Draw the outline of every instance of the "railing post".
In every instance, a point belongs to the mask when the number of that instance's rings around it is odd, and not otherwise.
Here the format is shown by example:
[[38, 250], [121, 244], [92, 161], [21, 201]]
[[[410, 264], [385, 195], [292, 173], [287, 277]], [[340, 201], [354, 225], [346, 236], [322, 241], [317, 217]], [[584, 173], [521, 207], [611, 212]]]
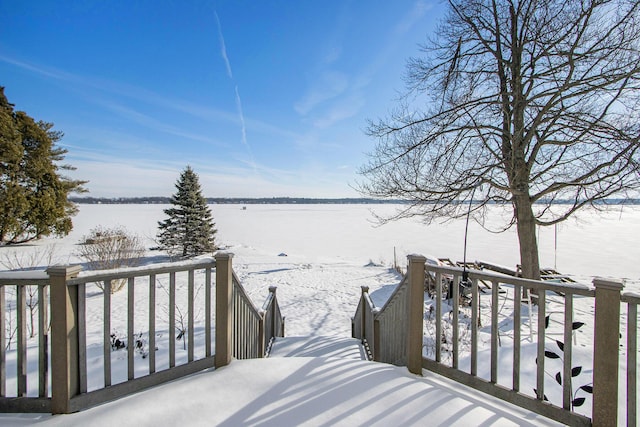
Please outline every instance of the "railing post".
[[216, 329], [215, 342], [215, 367], [218, 368], [226, 365], [230, 363], [232, 356], [232, 325], [233, 305], [232, 294], [233, 286], [232, 253], [218, 253], [215, 255], [216, 265], [216, 313], [215, 325]]
[[258, 324], [258, 334], [259, 338], [258, 345], [258, 358], [265, 358], [266, 346], [266, 339], [267, 341], [265, 323], [266, 321], [265, 316], [266, 312], [260, 311], [260, 318]]
[[617, 426], [618, 388], [620, 300], [623, 286], [622, 281], [596, 278], [593, 282], [595, 289], [595, 322], [593, 384], [593, 407], [592, 420], [594, 426]]
[[422, 353], [423, 335], [424, 301], [425, 265], [426, 259], [423, 255], [408, 255], [408, 274], [409, 282], [407, 324], [407, 367], [410, 372], [418, 375], [422, 375]]
[[271, 320], [270, 318], [271, 324], [271, 329], [273, 336], [274, 337], [278, 336], [278, 332], [276, 330], [276, 311], [275, 309], [277, 301], [276, 300], [276, 296], [277, 286], [270, 286], [269, 288], [269, 292], [273, 295], [272, 299]]
[[374, 339], [372, 356], [374, 361], [380, 361], [380, 344], [381, 346], [380, 339], [380, 321], [378, 320], [374, 320]]
[[52, 389], [51, 410], [53, 414], [71, 413], [70, 399], [79, 393], [78, 324], [78, 288], [74, 286], [67, 286], [67, 280], [76, 277], [81, 270], [81, 266], [75, 266], [57, 266], [49, 267], [46, 271], [50, 279], [51, 331], [51, 373]]
[[367, 318], [367, 308], [366, 299], [365, 295], [370, 291], [368, 286], [363, 285], [361, 288], [361, 304], [360, 302], [362, 308], [361, 313], [361, 341], [363, 344], [367, 336], [366, 332]]

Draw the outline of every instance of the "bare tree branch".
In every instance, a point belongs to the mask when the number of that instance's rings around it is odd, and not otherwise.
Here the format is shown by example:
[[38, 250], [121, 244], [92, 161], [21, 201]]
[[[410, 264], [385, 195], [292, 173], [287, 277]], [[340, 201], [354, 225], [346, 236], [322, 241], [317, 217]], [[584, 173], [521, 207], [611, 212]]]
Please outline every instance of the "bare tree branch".
[[482, 198], [472, 211], [476, 220], [483, 221], [487, 203], [510, 203], [514, 215], [504, 228], [516, 225], [520, 242], [521, 261], [525, 276], [535, 278], [539, 273], [535, 226], [555, 224], [566, 219], [585, 206], [597, 205], [609, 197], [637, 197], [640, 191], [640, 3], [632, 0], [448, 0], [449, 9], [435, 36], [421, 48], [422, 56], [408, 60], [406, 77], [408, 91], [395, 112], [385, 119], [369, 123], [368, 134], [379, 142], [360, 171], [365, 180], [358, 185], [361, 192], [371, 197], [403, 199], [409, 202], [394, 216], [383, 220], [422, 215], [426, 222], [463, 217], [473, 188], [483, 185]]

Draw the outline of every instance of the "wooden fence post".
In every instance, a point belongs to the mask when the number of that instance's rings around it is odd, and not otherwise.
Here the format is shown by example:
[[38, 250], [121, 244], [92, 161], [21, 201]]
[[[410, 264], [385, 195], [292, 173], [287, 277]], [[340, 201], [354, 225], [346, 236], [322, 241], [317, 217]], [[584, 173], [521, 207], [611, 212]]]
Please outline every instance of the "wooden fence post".
[[233, 300], [232, 296], [233, 286], [232, 253], [218, 253], [215, 255], [216, 267], [216, 314], [215, 325], [216, 329], [215, 340], [215, 367], [218, 368], [226, 365], [230, 363], [232, 358], [232, 330]]
[[422, 375], [422, 355], [423, 335], [424, 301], [425, 267], [426, 258], [422, 255], [408, 255], [408, 272], [409, 282], [407, 324], [407, 367], [410, 372], [418, 375]]
[[[374, 335], [373, 349], [372, 356], [374, 361], [380, 361], [380, 344], [381, 346], [380, 339], [380, 321], [376, 319], [375, 321], [374, 319], [374, 332], [373, 337]], [[376, 309], [376, 313], [373, 314], [376, 315], [379, 309]]]
[[277, 299], [276, 294], [277, 290], [277, 286], [271, 286], [269, 287], [269, 291], [272, 295], [273, 293], [272, 301], [271, 320], [270, 318], [271, 324], [271, 329], [273, 336], [274, 337], [278, 337], [280, 332], [276, 330], [276, 312], [275, 308], [277, 303]]
[[596, 278], [593, 282], [595, 289], [595, 323], [593, 379], [593, 406], [592, 421], [594, 426], [617, 426], [618, 388], [620, 302], [623, 285], [621, 281]]
[[46, 271], [50, 279], [51, 331], [51, 373], [52, 389], [51, 410], [53, 414], [71, 413], [70, 399], [79, 393], [79, 362], [78, 353], [79, 349], [78, 338], [78, 286], [67, 286], [67, 280], [77, 276], [83, 267], [78, 266], [57, 266], [49, 267]]
[[367, 309], [368, 305], [366, 303], [366, 295], [369, 291], [369, 287], [365, 285], [361, 285], [361, 301], [360, 303], [362, 308], [361, 319], [361, 343], [365, 342], [367, 335], [367, 328], [366, 330], [367, 322]]

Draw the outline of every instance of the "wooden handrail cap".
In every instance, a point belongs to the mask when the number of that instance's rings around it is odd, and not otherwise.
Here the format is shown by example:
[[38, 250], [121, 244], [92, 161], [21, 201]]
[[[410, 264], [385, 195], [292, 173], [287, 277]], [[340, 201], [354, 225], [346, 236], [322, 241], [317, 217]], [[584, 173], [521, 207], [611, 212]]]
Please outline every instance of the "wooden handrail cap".
[[624, 284], [622, 280], [616, 279], [608, 279], [597, 277], [593, 279], [593, 283], [596, 289], [603, 289], [607, 290], [620, 291], [624, 288]]

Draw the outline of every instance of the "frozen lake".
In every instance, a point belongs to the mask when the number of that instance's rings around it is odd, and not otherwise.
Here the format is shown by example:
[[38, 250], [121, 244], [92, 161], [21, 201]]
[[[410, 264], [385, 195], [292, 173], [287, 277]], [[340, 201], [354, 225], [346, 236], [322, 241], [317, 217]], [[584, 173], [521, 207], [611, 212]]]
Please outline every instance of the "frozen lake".
[[[373, 212], [384, 215], [392, 213], [399, 206], [391, 205], [279, 205], [247, 205], [245, 210], [242, 205], [210, 205], [218, 231], [217, 244], [233, 251], [233, 247], [246, 247], [266, 255], [288, 254], [290, 261], [335, 263], [342, 262], [365, 264], [371, 262], [391, 266], [394, 259], [394, 247], [398, 263], [403, 264], [408, 253], [421, 253], [458, 260], [463, 259], [464, 219], [442, 224], [425, 225], [417, 219], [396, 221], [380, 226], [376, 225]], [[625, 207], [623, 211], [618, 206], [603, 214], [585, 210], [575, 219], [571, 219], [559, 225], [556, 232], [555, 227], [540, 228], [539, 235], [541, 267], [555, 267], [562, 273], [577, 276], [586, 281], [595, 276], [622, 278], [635, 282], [640, 281], [640, 246], [637, 242], [640, 231], [640, 206]], [[45, 239], [36, 245], [56, 244], [56, 262], [75, 262], [74, 246], [90, 229], [99, 225], [107, 227], [118, 225], [144, 238], [147, 247], [154, 247], [158, 221], [165, 218], [163, 211], [168, 205], [127, 205], [79, 205], [80, 212], [74, 219], [74, 229], [70, 235], [62, 239]], [[517, 238], [515, 228], [503, 233], [490, 233], [475, 222], [470, 222], [467, 259], [487, 261], [515, 268], [519, 261]], [[492, 207], [486, 224], [495, 229], [502, 222], [498, 207]]]
[[[393, 205], [247, 205], [245, 211], [241, 205], [211, 205], [213, 216], [218, 230], [217, 243], [224, 246], [247, 246], [266, 253], [281, 253], [314, 261], [374, 262], [389, 265], [393, 264], [394, 248], [399, 262], [403, 263], [407, 253], [422, 253], [459, 260], [463, 259], [464, 220], [457, 220], [449, 223], [425, 225], [417, 219], [397, 221], [377, 227], [372, 212], [388, 215], [398, 207]], [[556, 232], [553, 227], [541, 228], [539, 232], [540, 260], [543, 267], [555, 267], [563, 273], [587, 278], [595, 276], [622, 278], [638, 281], [640, 277], [640, 246], [637, 242], [640, 232], [640, 206], [625, 207], [622, 211], [619, 206], [603, 214], [585, 210], [575, 219], [571, 219], [559, 225]], [[163, 219], [166, 205], [80, 205], [80, 212], [74, 219], [74, 232], [59, 242], [64, 246], [76, 242], [93, 227], [119, 225], [145, 238], [151, 247], [157, 230], [157, 221]], [[476, 223], [470, 222], [467, 259], [488, 261], [512, 267], [519, 263], [517, 237], [514, 229], [501, 233], [490, 233]], [[497, 228], [501, 215], [496, 207], [487, 220], [490, 226]]]

